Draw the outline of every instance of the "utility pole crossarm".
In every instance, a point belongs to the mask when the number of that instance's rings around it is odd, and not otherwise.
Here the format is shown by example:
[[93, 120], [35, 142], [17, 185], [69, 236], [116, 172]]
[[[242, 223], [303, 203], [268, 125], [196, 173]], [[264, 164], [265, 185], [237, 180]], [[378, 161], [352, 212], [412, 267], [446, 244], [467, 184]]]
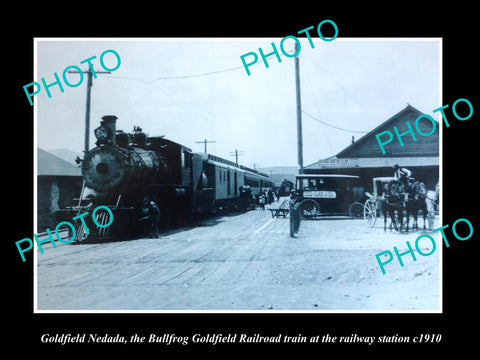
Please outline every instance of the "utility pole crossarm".
[[197, 141], [194, 143], [204, 143], [204, 152], [207, 153], [207, 143], [214, 143], [217, 141], [207, 141], [206, 139], [202, 141]]
[[238, 165], [238, 156], [244, 155], [243, 152], [244, 151], [238, 151], [236, 148], [234, 152], [230, 152], [230, 156], [235, 156], [236, 160], [236, 164]]

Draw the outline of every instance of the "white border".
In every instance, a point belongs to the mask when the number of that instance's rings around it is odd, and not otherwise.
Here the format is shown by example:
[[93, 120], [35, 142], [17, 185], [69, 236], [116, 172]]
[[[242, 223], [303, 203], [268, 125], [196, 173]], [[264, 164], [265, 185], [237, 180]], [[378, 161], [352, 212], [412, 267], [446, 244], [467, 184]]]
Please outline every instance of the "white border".
[[[33, 256], [34, 275], [33, 280], [34, 306], [33, 313], [40, 313], [117, 313], [122, 314], [129, 313], [146, 313], [151, 314], [155, 313], [198, 314], [222, 313], [227, 314], [243, 314], [247, 313], [262, 314], [322, 314], [326, 313], [349, 314], [356, 314], [371, 313], [375, 314], [394, 313], [419, 313], [423, 314], [436, 313], [443, 313], [443, 240], [440, 234], [438, 243], [439, 255], [439, 310], [38, 310], [37, 277], [37, 251], [36, 247]], [[93, 41], [193, 41], [206, 40], [210, 41], [265, 40], [276, 40], [283, 39], [278, 37], [266, 38], [255, 38], [250, 38], [34, 38], [34, 79], [38, 79], [37, 67], [38, 57], [38, 51], [37, 47], [39, 41]], [[438, 41], [439, 47], [439, 105], [443, 106], [443, 37], [421, 38], [412, 37], [408, 38], [342, 38], [338, 37], [333, 41]], [[37, 195], [38, 191], [37, 176], [37, 128], [38, 118], [36, 102], [34, 102], [34, 172], [33, 176], [34, 190], [34, 233], [37, 228]], [[443, 210], [443, 132], [442, 119], [439, 119], [440, 130], [439, 169], [440, 200], [439, 207], [439, 227], [443, 226], [442, 220]]]

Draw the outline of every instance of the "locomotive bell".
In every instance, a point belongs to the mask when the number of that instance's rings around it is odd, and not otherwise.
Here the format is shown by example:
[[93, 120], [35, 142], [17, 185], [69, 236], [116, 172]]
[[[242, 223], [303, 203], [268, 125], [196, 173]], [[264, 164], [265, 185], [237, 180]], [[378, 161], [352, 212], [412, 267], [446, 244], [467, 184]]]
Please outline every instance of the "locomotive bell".
[[[117, 117], [114, 115], [106, 115], [102, 117], [102, 120], [100, 124], [100, 127], [95, 130], [95, 136], [96, 134], [98, 140], [100, 140], [104, 143], [107, 143], [116, 144], [116, 123]], [[102, 131], [98, 131], [101, 134], [106, 138], [104, 139], [99, 139], [97, 135], [97, 131], [102, 129], [106, 130], [102, 133]]]
[[133, 142], [133, 146], [144, 147], [146, 146], [147, 142], [147, 135], [142, 130], [139, 126], [134, 126], [133, 132], [130, 134], [132, 138]]

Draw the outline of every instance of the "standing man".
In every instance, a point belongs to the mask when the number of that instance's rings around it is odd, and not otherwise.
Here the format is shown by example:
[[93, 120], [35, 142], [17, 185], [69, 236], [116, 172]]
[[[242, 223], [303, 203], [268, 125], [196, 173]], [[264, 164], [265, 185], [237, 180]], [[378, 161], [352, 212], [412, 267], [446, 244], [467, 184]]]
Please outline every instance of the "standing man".
[[137, 221], [145, 221], [146, 230], [150, 238], [158, 238], [159, 232], [160, 210], [157, 204], [147, 196], [143, 200], [142, 212], [144, 216]]
[[394, 170], [394, 178], [399, 181], [404, 185], [405, 189], [407, 189], [408, 185], [408, 179], [412, 177], [412, 173], [409, 169], [402, 167], [401, 167], [397, 164], [393, 166]]

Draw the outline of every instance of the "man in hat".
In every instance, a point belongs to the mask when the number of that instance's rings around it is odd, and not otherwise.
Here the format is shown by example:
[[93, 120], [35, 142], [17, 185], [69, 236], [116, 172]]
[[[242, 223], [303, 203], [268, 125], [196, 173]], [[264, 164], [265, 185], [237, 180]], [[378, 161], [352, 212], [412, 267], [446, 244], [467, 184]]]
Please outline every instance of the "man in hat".
[[408, 179], [412, 177], [412, 173], [409, 169], [402, 167], [401, 167], [397, 164], [393, 166], [394, 170], [394, 178], [399, 181], [404, 185], [405, 189], [408, 187]]
[[145, 229], [148, 234], [149, 238], [158, 238], [159, 233], [160, 211], [158, 205], [148, 196], [143, 198], [142, 207], [141, 205], [141, 210], [144, 216], [136, 221], [145, 221]]

